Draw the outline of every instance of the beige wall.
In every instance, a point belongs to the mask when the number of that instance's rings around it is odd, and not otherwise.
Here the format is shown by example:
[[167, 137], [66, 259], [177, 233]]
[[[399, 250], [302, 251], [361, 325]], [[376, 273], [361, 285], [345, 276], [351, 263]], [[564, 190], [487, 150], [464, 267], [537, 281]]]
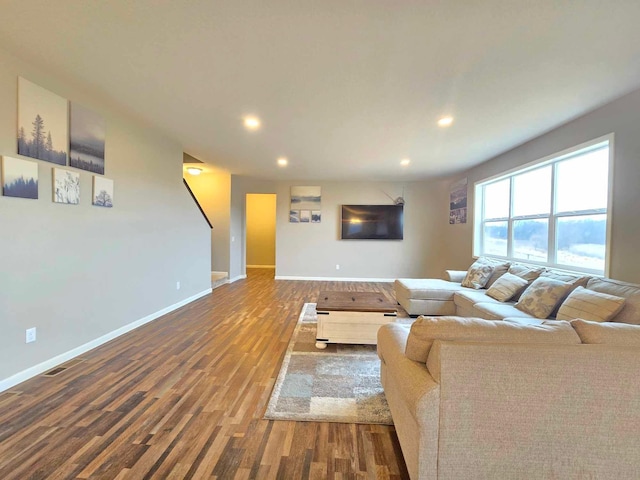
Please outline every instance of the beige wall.
[[228, 272], [230, 260], [230, 213], [231, 191], [231, 175], [225, 171], [212, 169], [208, 165], [204, 172], [197, 176], [186, 174], [185, 178], [213, 226], [211, 233], [211, 271], [222, 272]]
[[[182, 183], [182, 146], [155, 131], [148, 125], [141, 125], [114, 106], [111, 100], [89, 92], [86, 88], [22, 61], [0, 49], [0, 155], [16, 156], [17, 76], [22, 76], [62, 96], [99, 112], [105, 117], [107, 126], [106, 177], [115, 180], [114, 208], [99, 208], [91, 205], [92, 174], [81, 170], [81, 205], [52, 204], [51, 174], [53, 165], [39, 160], [39, 200], [0, 197], [0, 366], [0, 382], [27, 369], [77, 348], [113, 331], [210, 289], [210, 237], [209, 228]], [[37, 342], [25, 345], [25, 328], [37, 327]], [[175, 289], [179, 280], [182, 289]]]
[[[402, 277], [442, 276], [447, 265], [443, 262], [442, 250], [445, 245], [441, 239], [446, 230], [453, 227], [448, 225], [448, 183], [440, 181], [397, 183], [373, 182], [274, 182], [239, 176], [232, 176], [231, 231], [237, 242], [232, 242], [231, 278], [244, 275], [247, 262], [243, 258], [245, 230], [245, 194], [250, 193], [277, 193], [276, 232], [276, 275], [281, 278], [334, 278], [391, 279]], [[339, 240], [340, 205], [345, 204], [391, 204], [387, 194], [394, 198], [402, 194], [403, 188], [406, 202], [404, 210], [404, 241], [358, 240]], [[289, 224], [290, 190], [291, 185], [319, 185], [322, 189], [322, 222], [317, 224]], [[340, 270], [336, 270], [336, 264], [340, 265]]]
[[[490, 160], [451, 179], [451, 183], [461, 177], [469, 177], [469, 212], [473, 211], [473, 184], [476, 182], [610, 133], [614, 133], [614, 158], [611, 253], [610, 276], [620, 280], [640, 283], [640, 256], [637, 249], [640, 244], [640, 162], [640, 136], [637, 129], [640, 124], [640, 90], [608, 104], [504, 154]], [[453, 268], [466, 268], [472, 261], [473, 224], [471, 222], [447, 230], [446, 262]]]
[[275, 266], [276, 232], [276, 195], [272, 194], [247, 194], [246, 199], [246, 260], [247, 266]]

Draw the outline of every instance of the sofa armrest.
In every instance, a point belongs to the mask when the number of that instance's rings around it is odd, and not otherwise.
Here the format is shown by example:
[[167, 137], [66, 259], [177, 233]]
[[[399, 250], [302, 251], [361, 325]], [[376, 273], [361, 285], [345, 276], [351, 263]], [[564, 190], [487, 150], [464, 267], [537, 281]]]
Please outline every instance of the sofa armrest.
[[415, 417], [418, 423], [422, 423], [437, 412], [439, 399], [439, 386], [429, 373], [424, 363], [416, 362], [406, 357], [404, 352], [409, 330], [406, 326], [391, 323], [381, 326], [378, 332], [378, 355], [393, 376], [394, 383], [402, 385], [402, 395], [409, 409]]
[[445, 279], [452, 282], [458, 283], [462, 283], [462, 282], [466, 276], [467, 272], [467, 271], [450, 270], [446, 270], [445, 273]]
[[637, 478], [637, 453], [640, 449], [640, 385], [637, 379], [640, 361], [637, 348], [600, 345], [485, 344], [475, 343], [440, 342], [441, 395], [438, 476], [449, 478]]

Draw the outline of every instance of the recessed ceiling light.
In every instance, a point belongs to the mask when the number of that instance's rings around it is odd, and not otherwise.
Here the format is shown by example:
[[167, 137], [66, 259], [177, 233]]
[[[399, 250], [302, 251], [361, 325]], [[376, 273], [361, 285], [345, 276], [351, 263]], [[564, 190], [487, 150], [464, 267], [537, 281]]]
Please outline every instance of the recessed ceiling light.
[[408, 166], [411, 162], [412, 161], [408, 158], [405, 158], [401, 160], [400, 163], [401, 166]]
[[196, 176], [202, 173], [202, 169], [201, 168], [193, 167], [189, 167], [186, 169], [188, 173], [192, 175], [196, 175]]
[[248, 116], [244, 118], [244, 124], [247, 129], [252, 130], [256, 130], [260, 127], [261, 123], [259, 119], [257, 117], [253, 116]]
[[288, 162], [287, 158], [281, 157], [277, 159], [277, 164], [282, 167], [287, 166]]
[[440, 127], [446, 127], [450, 126], [453, 122], [453, 117], [449, 116], [447, 116], [439, 119], [438, 122], [437, 122]]

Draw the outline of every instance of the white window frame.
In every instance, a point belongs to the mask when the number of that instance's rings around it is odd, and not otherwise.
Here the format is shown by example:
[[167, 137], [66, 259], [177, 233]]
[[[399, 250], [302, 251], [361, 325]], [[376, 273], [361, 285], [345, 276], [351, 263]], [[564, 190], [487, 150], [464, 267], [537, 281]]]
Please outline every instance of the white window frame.
[[[494, 176], [474, 182], [473, 251], [473, 257], [484, 256], [511, 261], [548, 267], [566, 271], [584, 273], [599, 276], [609, 276], [611, 248], [611, 222], [614, 165], [614, 133], [609, 134], [534, 161]], [[548, 259], [556, 259], [556, 226], [558, 218], [576, 217], [606, 213], [606, 238], [604, 271], [565, 265], [550, 261], [546, 262], [531, 260], [525, 260], [513, 257], [513, 222], [519, 220], [548, 219]], [[581, 210], [573, 212], [555, 213], [555, 192], [557, 187], [556, 170], [556, 164], [571, 157], [604, 147], [608, 143], [609, 154], [608, 165], [608, 186], [607, 207], [603, 209]], [[490, 218], [491, 222], [507, 222], [507, 256], [483, 253], [483, 228], [486, 221], [483, 217], [484, 208], [483, 187], [489, 184], [501, 181], [506, 179], [510, 179], [509, 210], [509, 216], [502, 218]], [[513, 216], [513, 186], [516, 175], [530, 172], [548, 165], [552, 165], [551, 174], [551, 208], [548, 214]]]

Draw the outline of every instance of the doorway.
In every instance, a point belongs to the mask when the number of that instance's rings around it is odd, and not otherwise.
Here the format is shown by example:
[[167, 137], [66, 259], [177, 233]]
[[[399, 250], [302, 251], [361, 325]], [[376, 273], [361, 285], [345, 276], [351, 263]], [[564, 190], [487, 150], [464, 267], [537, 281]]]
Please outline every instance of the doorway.
[[246, 259], [247, 275], [251, 274], [251, 269], [261, 269], [261, 271], [254, 270], [255, 273], [275, 275], [276, 253], [276, 194], [246, 194]]

